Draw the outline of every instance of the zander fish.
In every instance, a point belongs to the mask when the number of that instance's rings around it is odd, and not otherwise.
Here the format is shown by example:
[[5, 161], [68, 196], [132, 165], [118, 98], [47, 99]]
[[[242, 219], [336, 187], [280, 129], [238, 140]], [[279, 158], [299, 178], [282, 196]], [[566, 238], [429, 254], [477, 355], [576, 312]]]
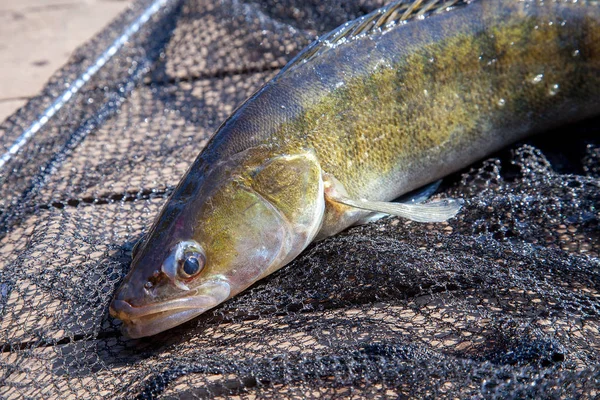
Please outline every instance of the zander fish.
[[187, 321], [228, 299], [292, 261], [309, 243], [381, 214], [397, 215], [419, 221], [443, 221], [455, 215], [461, 203], [451, 199], [427, 203], [391, 203], [392, 199], [434, 181], [532, 133], [600, 113], [600, 4], [596, 1], [555, 0], [537, 1], [530, 0], [416, 1], [393, 2], [368, 15], [344, 25], [313, 43], [244, 103], [222, 125], [186, 173], [147, 234], [134, 248], [132, 267], [111, 303], [110, 314], [122, 320], [125, 335], [136, 338], [155, 334]]

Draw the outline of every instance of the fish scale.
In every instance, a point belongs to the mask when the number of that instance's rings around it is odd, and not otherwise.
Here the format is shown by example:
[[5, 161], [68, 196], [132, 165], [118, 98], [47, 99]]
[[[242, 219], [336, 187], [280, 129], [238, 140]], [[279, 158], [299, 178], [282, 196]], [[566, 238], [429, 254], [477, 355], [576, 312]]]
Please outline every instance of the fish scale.
[[453, 217], [460, 208], [460, 201], [449, 199], [421, 204], [388, 202], [396, 197], [446, 176], [515, 141], [555, 126], [590, 117], [600, 112], [600, 7], [597, 1], [419, 1], [395, 2], [362, 18], [346, 24], [313, 43], [235, 111], [218, 130], [180, 182], [147, 235], [133, 254], [132, 268], [111, 304], [111, 314], [122, 320], [124, 333], [132, 337], [148, 336], [183, 323], [235, 295], [293, 260], [311, 241], [332, 235], [352, 225], [386, 213], [422, 222], [437, 222]]

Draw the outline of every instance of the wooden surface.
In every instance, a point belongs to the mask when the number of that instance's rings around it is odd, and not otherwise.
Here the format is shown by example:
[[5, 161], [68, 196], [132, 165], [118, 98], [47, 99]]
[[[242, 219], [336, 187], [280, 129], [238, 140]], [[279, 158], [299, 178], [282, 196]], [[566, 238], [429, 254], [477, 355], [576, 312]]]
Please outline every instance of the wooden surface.
[[72, 52], [98, 32], [129, 5], [133, 0], [0, 0], [0, 123], [27, 102], [29, 98], [40, 92], [52, 74], [67, 62]]

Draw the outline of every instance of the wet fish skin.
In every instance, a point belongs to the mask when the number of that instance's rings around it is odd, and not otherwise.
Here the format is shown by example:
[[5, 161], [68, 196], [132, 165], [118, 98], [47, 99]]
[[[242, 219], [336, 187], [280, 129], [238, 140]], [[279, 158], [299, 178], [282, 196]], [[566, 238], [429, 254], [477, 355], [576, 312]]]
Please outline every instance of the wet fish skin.
[[[320, 49], [314, 56], [295, 61], [242, 105], [219, 129], [181, 181], [134, 255], [132, 268], [111, 304], [111, 314], [124, 322], [124, 333], [132, 337], [148, 336], [177, 325], [213, 307], [288, 263], [316, 238], [327, 237], [365, 218], [370, 212], [347, 205], [361, 200], [387, 201], [462, 168], [492, 152], [522, 138], [554, 126], [585, 118], [600, 113], [600, 5], [595, 1], [515, 1], [483, 0], [456, 3], [455, 8], [362, 34]], [[180, 276], [187, 248], [203, 253], [206, 263], [196, 276]]]

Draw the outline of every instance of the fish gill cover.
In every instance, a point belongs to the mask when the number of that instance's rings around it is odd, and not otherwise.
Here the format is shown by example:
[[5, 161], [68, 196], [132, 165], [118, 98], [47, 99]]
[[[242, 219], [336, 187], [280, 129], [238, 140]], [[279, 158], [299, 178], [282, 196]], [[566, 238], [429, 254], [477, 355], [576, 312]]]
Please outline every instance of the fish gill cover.
[[[599, 393], [600, 205], [600, 144], [597, 120], [558, 129], [511, 147], [445, 179], [442, 194], [467, 200], [462, 213], [447, 223], [419, 224], [393, 218], [351, 229], [312, 246], [288, 266], [228, 302], [179, 327], [150, 338], [132, 340], [122, 337], [118, 322], [108, 316], [108, 306], [115, 289], [129, 268], [131, 251], [201, 147], [236, 106], [271, 77], [315, 37], [384, 5], [382, 1], [283, 1], [191, 0], [186, 2], [168, 1], [140, 20], [153, 3], [142, 0], [74, 54], [69, 63], [54, 75], [43, 92], [0, 126], [0, 152], [6, 155], [0, 177], [0, 398], [203, 398], [207, 397], [272, 398], [336, 397], [466, 397], [551, 398], [594, 397]], [[105, 55], [105, 63], [79, 85], [77, 80]], [[65, 90], [71, 90], [64, 103], [54, 106]], [[125, 26], [138, 25], [124, 41]], [[14, 155], [9, 149], [24, 138]], [[105, 51], [115, 45], [113, 57]], [[54, 114], [44, 120], [45, 109]]]

